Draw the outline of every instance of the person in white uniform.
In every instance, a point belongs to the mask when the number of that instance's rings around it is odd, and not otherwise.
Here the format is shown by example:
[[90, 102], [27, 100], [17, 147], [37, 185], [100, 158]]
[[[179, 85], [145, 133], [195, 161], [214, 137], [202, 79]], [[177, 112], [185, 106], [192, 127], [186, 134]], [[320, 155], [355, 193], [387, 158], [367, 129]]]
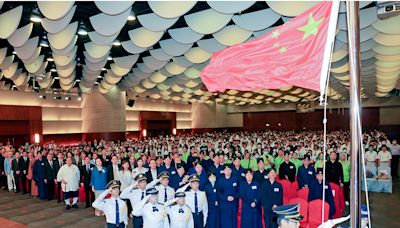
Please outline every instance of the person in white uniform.
[[185, 192], [189, 185], [191, 188], [191, 190], [186, 192], [186, 195], [185, 200], [186, 204], [191, 210], [193, 215], [194, 225], [195, 228], [202, 228], [206, 226], [207, 219], [208, 213], [208, 204], [206, 194], [204, 191], [200, 191], [199, 188], [199, 176], [195, 174], [192, 174], [189, 178], [189, 183], [176, 191], [179, 192]]
[[166, 210], [163, 204], [158, 203], [158, 191], [154, 188], [150, 188], [146, 190], [146, 197], [142, 200], [141, 200], [139, 204], [133, 206], [132, 214], [135, 216], [142, 216], [143, 220], [143, 228], [170, 228]]
[[170, 219], [170, 227], [177, 228], [192, 228], [194, 227], [192, 211], [191, 210], [185, 203], [185, 198], [186, 194], [183, 192], [178, 192], [176, 193], [175, 194], [175, 199], [173, 199], [167, 202], [166, 209]]
[[174, 199], [175, 190], [171, 187], [169, 185], [169, 173], [168, 171], [164, 171], [159, 174], [158, 177], [160, 184], [155, 187], [158, 191], [159, 193], [158, 202], [162, 204], [164, 204], [168, 201], [172, 199]]
[[67, 158], [66, 160], [66, 164], [62, 166], [59, 170], [57, 174], [57, 182], [61, 182], [61, 188], [63, 192], [63, 194], [64, 200], [66, 204], [66, 208], [68, 211], [71, 207], [71, 197], [73, 202], [72, 205], [73, 208], [78, 208], [77, 202], [78, 202], [79, 187], [80, 179], [80, 172], [78, 166], [74, 165], [72, 161], [72, 158]]
[[[155, 187], [153, 186], [159, 182], [159, 180], [158, 179], [154, 180], [148, 184], [147, 183], [147, 178], [145, 174], [139, 173], [135, 178], [135, 179], [130, 186], [123, 190], [120, 196], [123, 199], [129, 199], [132, 206], [139, 204], [141, 200], [145, 198], [146, 189], [148, 188]], [[143, 226], [143, 218], [140, 216], [134, 216], [133, 219], [133, 227], [136, 228], [142, 228]]]
[[391, 163], [392, 156], [391, 154], [387, 149], [386, 145], [383, 145], [381, 148], [381, 152], [380, 150], [377, 157], [378, 161], [378, 166], [386, 166], [390, 167], [391, 166], [390, 162]]
[[[105, 215], [107, 224], [107, 228], [125, 228], [128, 223], [128, 209], [126, 204], [119, 196], [121, 183], [117, 180], [112, 180], [107, 184], [106, 189], [93, 203], [92, 206], [97, 209], [103, 211]], [[109, 194], [112, 196], [106, 200], [105, 198]]]

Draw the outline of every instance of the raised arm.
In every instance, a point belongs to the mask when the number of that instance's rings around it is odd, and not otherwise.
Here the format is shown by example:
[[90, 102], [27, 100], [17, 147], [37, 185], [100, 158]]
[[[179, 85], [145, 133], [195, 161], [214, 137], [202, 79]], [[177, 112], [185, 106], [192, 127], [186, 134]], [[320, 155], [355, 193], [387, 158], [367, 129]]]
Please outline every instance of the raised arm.
[[142, 210], [144, 206], [147, 202], [150, 196], [151, 195], [148, 195], [142, 199], [139, 203], [140, 204], [138, 204], [132, 208], [132, 215], [137, 216], [142, 216], [142, 214], [143, 210]]
[[188, 187], [190, 184], [189, 182], [188, 184], [187, 184], [180, 188], [175, 191], [177, 192], [185, 192]]
[[106, 210], [105, 209], [106, 204], [104, 200], [105, 198], [111, 191], [112, 190], [108, 189], [106, 190], [94, 201], [92, 205], [93, 207], [102, 211]]
[[120, 197], [122, 199], [129, 199], [129, 196], [132, 190], [136, 187], [137, 187], [137, 182], [135, 181], [133, 181], [131, 185], [126, 188], [121, 192]]

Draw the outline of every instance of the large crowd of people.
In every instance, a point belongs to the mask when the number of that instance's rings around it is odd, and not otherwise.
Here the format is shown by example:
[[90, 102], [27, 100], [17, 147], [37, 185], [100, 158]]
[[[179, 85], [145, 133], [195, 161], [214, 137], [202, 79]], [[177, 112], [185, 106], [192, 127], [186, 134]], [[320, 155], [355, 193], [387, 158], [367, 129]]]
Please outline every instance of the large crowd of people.
[[[309, 188], [308, 200], [322, 199], [323, 177], [327, 183], [337, 184], [343, 190], [345, 201], [349, 201], [350, 165], [349, 161], [350, 153], [349, 131], [334, 131], [328, 133], [325, 174], [322, 169], [324, 165], [323, 136], [322, 131], [266, 131], [264, 132], [217, 132], [198, 134], [135, 139], [122, 142], [105, 141], [81, 142], [76, 145], [58, 145], [53, 142], [42, 145], [22, 145], [0, 144], [0, 185], [3, 189], [17, 193], [28, 194], [43, 200], [57, 200], [66, 204], [66, 210], [78, 208], [78, 198], [79, 188], [84, 188], [86, 207], [94, 207], [96, 216], [105, 216], [110, 227], [118, 227], [127, 225], [129, 219], [133, 219], [133, 227], [172, 227], [237, 227], [239, 203], [241, 208], [240, 219], [241, 227], [262, 227], [262, 222], [268, 227], [277, 227], [275, 208], [284, 204], [282, 180], [297, 184], [298, 189]], [[363, 141], [366, 149], [365, 161], [368, 166], [391, 166], [392, 176], [397, 176], [400, 148], [396, 139], [389, 139], [384, 132], [375, 130], [364, 133]], [[335, 213], [332, 192], [327, 190], [326, 199], [330, 206], [329, 217], [332, 218]], [[109, 194], [117, 200], [106, 199]]]

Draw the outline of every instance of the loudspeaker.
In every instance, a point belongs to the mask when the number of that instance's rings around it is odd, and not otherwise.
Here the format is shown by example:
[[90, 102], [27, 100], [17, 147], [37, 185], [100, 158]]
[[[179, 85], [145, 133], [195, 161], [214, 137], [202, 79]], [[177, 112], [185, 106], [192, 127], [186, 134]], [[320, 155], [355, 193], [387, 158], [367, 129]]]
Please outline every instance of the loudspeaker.
[[132, 99], [128, 100], [127, 104], [129, 107], [133, 107], [135, 102], [135, 100], [130, 100]]

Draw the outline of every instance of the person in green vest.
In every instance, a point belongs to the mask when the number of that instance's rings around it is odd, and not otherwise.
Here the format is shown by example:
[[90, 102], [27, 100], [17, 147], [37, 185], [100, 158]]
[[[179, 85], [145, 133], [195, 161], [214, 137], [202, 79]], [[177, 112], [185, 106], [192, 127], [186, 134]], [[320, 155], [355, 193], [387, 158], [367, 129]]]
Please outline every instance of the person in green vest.
[[324, 164], [322, 163], [324, 162], [323, 159], [323, 152], [320, 152], [318, 156], [314, 165], [315, 170], [317, 170], [317, 168], [323, 168]]
[[349, 204], [350, 195], [349, 197], [350, 186], [350, 173], [351, 165], [349, 161], [347, 159], [347, 154], [343, 152], [340, 154], [340, 158], [339, 162], [342, 164], [343, 174], [343, 188], [346, 205], [350, 205]]
[[275, 157], [274, 162], [275, 169], [279, 175], [279, 169], [280, 165], [284, 162], [284, 150], [283, 148], [279, 148], [277, 157]]
[[188, 159], [188, 158], [190, 154], [186, 145], [185, 144], [182, 148], [182, 162], [183, 160], [186, 164]]
[[272, 164], [274, 160], [273, 156], [269, 154], [269, 150], [266, 146], [263, 150], [263, 155], [259, 158], [263, 158], [265, 166], [265, 169], [268, 170], [272, 168]]
[[302, 161], [298, 159], [298, 154], [295, 152], [292, 153], [292, 158], [289, 160], [295, 165], [296, 169], [296, 173], [298, 173], [298, 169], [301, 165], [302, 167]]
[[241, 166], [245, 169], [253, 169], [251, 170], [256, 171], [258, 170], [257, 163], [255, 159], [251, 159], [250, 157], [250, 153], [246, 150], [245, 151], [244, 160], [243, 158], [240, 162]]

